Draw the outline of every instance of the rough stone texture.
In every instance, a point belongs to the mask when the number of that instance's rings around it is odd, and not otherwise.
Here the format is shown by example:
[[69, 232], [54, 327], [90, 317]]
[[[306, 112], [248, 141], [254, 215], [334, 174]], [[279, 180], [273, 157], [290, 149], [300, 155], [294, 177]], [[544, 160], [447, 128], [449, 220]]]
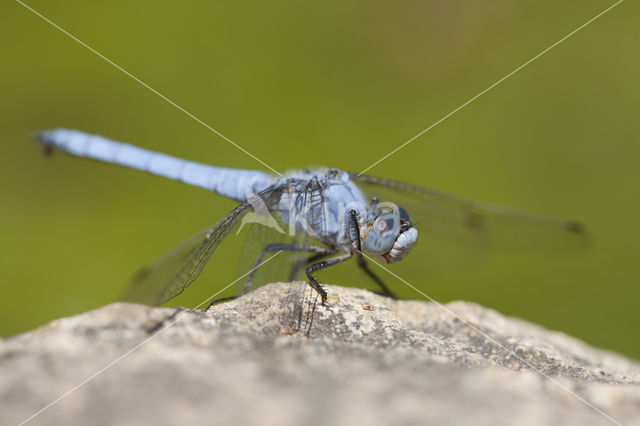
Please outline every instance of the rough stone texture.
[[303, 304], [300, 283], [268, 285], [232, 302], [216, 305], [207, 312], [118, 304], [53, 322], [28, 333], [0, 340], [0, 425], [18, 424], [93, 375], [92, 379], [37, 416], [27, 424], [76, 425], [174, 425], [178, 424], [351, 425], [471, 424], [476, 425], [613, 424], [612, 420], [578, 399], [578, 395], [622, 424], [640, 424], [640, 365], [617, 354], [595, 349], [562, 333], [554, 332], [467, 302], [453, 302], [444, 306], [416, 301], [393, 301], [362, 290], [327, 286], [331, 300], [328, 308], [313, 304], [308, 290]]

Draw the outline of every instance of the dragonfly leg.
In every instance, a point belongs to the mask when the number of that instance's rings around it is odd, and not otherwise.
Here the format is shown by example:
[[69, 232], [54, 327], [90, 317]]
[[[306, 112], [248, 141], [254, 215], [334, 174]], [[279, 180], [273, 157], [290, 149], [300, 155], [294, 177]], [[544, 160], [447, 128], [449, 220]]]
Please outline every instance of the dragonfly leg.
[[322, 287], [320, 283], [314, 278], [312, 274], [317, 271], [321, 270], [339, 263], [349, 259], [354, 255], [351, 253], [346, 253], [346, 254], [333, 258], [317, 263], [310, 265], [306, 270], [306, 274], [312, 287], [321, 297], [323, 305], [326, 305], [327, 297], [327, 293]]
[[370, 278], [374, 280], [381, 290], [374, 293], [376, 293], [388, 297], [392, 299], [397, 299], [397, 297], [384, 283], [374, 272], [370, 270], [365, 260], [360, 252], [357, 252], [356, 256], [357, 262], [359, 267], [365, 271]]
[[309, 245], [286, 244], [282, 243], [277, 243], [265, 246], [257, 258], [255, 263], [249, 274], [241, 292], [240, 295], [222, 298], [211, 301], [207, 309], [215, 304], [226, 301], [233, 300], [247, 293], [251, 285], [255, 272], [261, 263], [267, 252], [282, 251], [308, 252], [315, 253], [310, 259], [317, 257], [318, 259], [328, 255], [334, 254], [335, 250], [324, 247]]
[[214, 305], [223, 302], [234, 300], [240, 296], [230, 296], [228, 297], [220, 298], [212, 300], [209, 304], [205, 311], [212, 307]]
[[321, 253], [315, 254], [306, 259], [296, 262], [292, 267], [290, 272], [289, 281], [293, 281], [300, 270], [304, 269], [314, 263], [331, 254], [335, 254], [335, 251], [330, 251], [326, 253]]
[[278, 243], [276, 244], [269, 244], [263, 249], [256, 260], [254, 266], [249, 274], [242, 291], [240, 295], [245, 295], [251, 285], [255, 272], [265, 256], [267, 252], [282, 251], [307, 252], [314, 253], [320, 257], [323, 257], [335, 253], [335, 250], [324, 247], [308, 245]]
[[378, 276], [374, 272], [370, 270], [363, 256], [361, 249], [360, 231], [357, 219], [357, 215], [355, 210], [349, 210], [350, 224], [350, 232], [358, 266], [365, 271], [370, 278], [374, 280], [381, 290], [382, 291], [376, 293], [389, 297], [393, 299], [397, 299], [396, 295], [390, 291], [390, 290]]

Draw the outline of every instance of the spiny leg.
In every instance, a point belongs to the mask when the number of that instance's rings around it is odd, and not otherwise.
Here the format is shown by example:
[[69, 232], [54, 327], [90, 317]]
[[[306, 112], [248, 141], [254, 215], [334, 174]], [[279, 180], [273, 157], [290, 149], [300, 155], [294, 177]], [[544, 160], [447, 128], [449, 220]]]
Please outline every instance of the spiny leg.
[[354, 247], [358, 266], [365, 271], [370, 278], [372, 278], [381, 289], [381, 291], [376, 293], [395, 299], [397, 298], [377, 275], [369, 269], [361, 250], [361, 246], [360, 231], [357, 219], [357, 215], [355, 210], [349, 210], [350, 226], [350, 235]]
[[347, 260], [351, 258], [353, 254], [351, 253], [346, 253], [346, 254], [333, 258], [317, 263], [313, 264], [306, 269], [306, 274], [312, 287], [321, 297], [322, 305], [326, 305], [327, 297], [327, 293], [322, 287], [320, 283], [314, 278], [312, 274], [317, 271], [321, 270], [339, 263]]
[[382, 290], [375, 293], [388, 297], [392, 299], [397, 299], [397, 297], [384, 283], [374, 272], [370, 270], [363, 257], [361, 252], [357, 252], [356, 256], [357, 262], [359, 267], [365, 271], [369, 277], [373, 279], [380, 288]]
[[233, 300], [247, 293], [257, 269], [260, 265], [266, 253], [276, 251], [312, 252], [321, 257], [336, 253], [334, 250], [324, 247], [309, 245], [286, 244], [282, 243], [277, 243], [275, 244], [270, 244], [264, 247], [257, 258], [255, 263], [249, 274], [241, 292], [240, 295], [222, 298], [211, 301], [207, 308], [207, 309], [215, 304], [226, 301]]
[[315, 254], [306, 259], [301, 260], [295, 263], [292, 267], [290, 272], [289, 281], [293, 281], [300, 270], [302, 270], [314, 263], [327, 256], [331, 254], [335, 254], [337, 251], [332, 251], [329, 253], [321, 253]]

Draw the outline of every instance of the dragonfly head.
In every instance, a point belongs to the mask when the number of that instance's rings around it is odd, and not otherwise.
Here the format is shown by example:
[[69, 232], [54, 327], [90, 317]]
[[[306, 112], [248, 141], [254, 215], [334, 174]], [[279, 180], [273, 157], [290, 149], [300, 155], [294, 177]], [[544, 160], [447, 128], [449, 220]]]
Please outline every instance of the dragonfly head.
[[417, 240], [418, 232], [412, 225], [410, 217], [406, 210], [391, 203], [379, 203], [375, 206], [376, 210], [374, 217], [361, 228], [361, 238], [364, 243], [364, 249], [368, 252], [375, 255], [386, 264], [399, 262], [411, 249], [415, 244]]

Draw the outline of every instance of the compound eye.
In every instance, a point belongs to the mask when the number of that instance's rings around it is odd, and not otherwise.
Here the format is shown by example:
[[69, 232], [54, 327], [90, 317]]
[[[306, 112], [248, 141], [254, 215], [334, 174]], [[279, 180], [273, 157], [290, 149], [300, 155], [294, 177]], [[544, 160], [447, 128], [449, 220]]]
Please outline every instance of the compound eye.
[[411, 225], [412, 223], [411, 218], [409, 214], [403, 207], [399, 206], [397, 206], [400, 217], [401, 220]]
[[391, 250], [400, 231], [400, 216], [391, 212], [387, 212], [381, 214], [376, 218], [371, 226], [369, 231], [364, 240], [364, 246], [365, 250], [373, 254], [384, 254]]

